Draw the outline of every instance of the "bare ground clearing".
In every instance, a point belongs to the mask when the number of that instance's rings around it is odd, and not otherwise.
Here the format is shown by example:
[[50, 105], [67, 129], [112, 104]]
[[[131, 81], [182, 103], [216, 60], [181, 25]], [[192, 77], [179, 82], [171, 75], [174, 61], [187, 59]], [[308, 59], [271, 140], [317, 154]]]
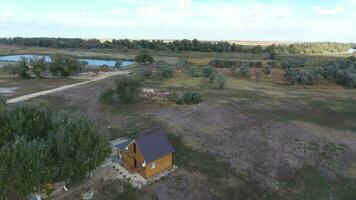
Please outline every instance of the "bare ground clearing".
[[[181, 106], [173, 106], [138, 102], [134, 105], [120, 104], [109, 106], [101, 105], [98, 101], [98, 97], [101, 91], [112, 85], [110, 79], [100, 81], [62, 92], [39, 98], [35, 101], [85, 112], [97, 120], [102, 127], [112, 129], [113, 137], [132, 134], [159, 125], [164, 126], [173, 133], [182, 137], [185, 143], [191, 147], [200, 151], [206, 151], [227, 163], [236, 171], [246, 174], [262, 187], [273, 191], [277, 191], [285, 186], [283, 181], [287, 178], [294, 177], [306, 166], [310, 166], [328, 180], [332, 180], [350, 176], [356, 159], [356, 134], [352, 128], [355, 100], [355, 96], [352, 91], [343, 89], [293, 88], [267, 83], [261, 84], [251, 81], [233, 79], [228, 89], [221, 91], [207, 89], [206, 83], [197, 78], [191, 83], [180, 77], [161, 83], [151, 83], [149, 85], [177, 91], [193, 89], [198, 85], [206, 98], [205, 102], [199, 105]], [[198, 171], [189, 171], [179, 170], [179, 173], [146, 188], [145, 192], [158, 199], [176, 199], [180, 198], [191, 199], [218, 199], [222, 196], [217, 196], [216, 185], [210, 183], [207, 176], [203, 175]], [[236, 189], [242, 183], [233, 178], [231, 187]], [[352, 125], [344, 129], [339, 125], [344, 122], [341, 126]]]

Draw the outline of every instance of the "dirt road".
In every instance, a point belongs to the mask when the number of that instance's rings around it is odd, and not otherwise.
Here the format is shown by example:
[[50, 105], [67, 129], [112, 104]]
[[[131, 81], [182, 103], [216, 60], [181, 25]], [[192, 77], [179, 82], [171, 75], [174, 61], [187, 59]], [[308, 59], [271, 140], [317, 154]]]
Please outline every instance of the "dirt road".
[[28, 100], [39, 96], [42, 96], [54, 93], [65, 90], [71, 88], [72, 88], [89, 83], [105, 79], [106, 78], [117, 75], [124, 75], [129, 73], [129, 71], [124, 70], [126, 71], [121, 71], [109, 72], [105, 73], [102, 75], [98, 77], [93, 78], [90, 80], [74, 84], [60, 87], [44, 91], [34, 93], [26, 95], [11, 99], [7, 100], [7, 102], [8, 104], [15, 103]]

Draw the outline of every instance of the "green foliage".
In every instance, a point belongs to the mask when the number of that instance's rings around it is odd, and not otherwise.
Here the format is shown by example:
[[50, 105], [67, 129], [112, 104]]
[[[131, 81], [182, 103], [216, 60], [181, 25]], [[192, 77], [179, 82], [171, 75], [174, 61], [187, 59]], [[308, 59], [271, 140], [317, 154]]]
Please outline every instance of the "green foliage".
[[34, 57], [30, 58], [30, 64], [32, 67], [32, 72], [39, 78], [43, 77], [42, 76], [41, 74], [45, 71], [46, 71], [46, 67], [45, 58], [44, 56], [42, 57]]
[[209, 78], [214, 72], [214, 70], [212, 66], [207, 66], [202, 69], [202, 73], [205, 78]]
[[26, 38], [16, 37], [14, 38], [0, 38], [0, 44], [26, 46], [35, 46], [57, 48], [70, 48], [95, 49], [99, 48], [122, 49], [142, 49], [161, 50], [184, 51], [216, 52], [231, 52], [252, 53], [256, 54], [277, 52], [290, 53], [316, 53], [339, 52], [345, 52], [351, 48], [351, 44], [328, 42], [298, 43], [288, 45], [284, 44], [278, 45], [273, 44], [265, 48], [259, 45], [255, 46], [243, 46], [238, 44], [226, 42], [208, 42], [195, 40], [177, 40], [169, 42], [161, 40], [131, 40], [125, 39], [108, 41], [102, 42], [97, 39], [92, 39], [88, 40], [84, 39], [54, 38]]
[[162, 65], [157, 66], [157, 70], [155, 75], [158, 80], [169, 79], [173, 77], [175, 71], [173, 67], [170, 65], [166, 64], [162, 64]]
[[245, 77], [243, 76], [248, 76], [250, 73], [250, 67], [247, 65], [243, 65], [240, 67], [240, 71], [239, 72], [240, 76]]
[[114, 90], [110, 88], [108, 89], [107, 89], [101, 93], [99, 97], [99, 101], [104, 104], [111, 104], [113, 102], [114, 94]]
[[54, 112], [42, 106], [29, 104], [18, 104], [7, 107], [6, 110], [0, 113], [0, 170], [1, 174], [0, 189], [0, 194], [8, 195], [9, 191], [14, 192], [23, 197], [33, 193], [43, 192], [47, 184], [64, 181], [68, 183], [79, 180], [102, 163], [110, 151], [107, 138], [103, 134], [98, 132], [92, 120], [79, 113], [71, 113], [64, 111]]
[[295, 59], [287, 59], [283, 60], [281, 64], [282, 68], [286, 69], [291, 68], [297, 68], [304, 67], [305, 65], [305, 60], [303, 59], [299, 59], [293, 58]]
[[312, 85], [322, 80], [323, 78], [319, 73], [315, 73], [315, 71], [305, 71], [305, 70], [290, 68], [292, 69], [286, 69], [285, 78], [289, 84], [297, 84], [308, 85]]
[[119, 96], [125, 103], [130, 103], [138, 96], [139, 92], [139, 88], [141, 85], [141, 81], [136, 78], [137, 77], [129, 76], [119, 76], [119, 77], [115, 79], [115, 91]]
[[228, 68], [234, 66], [239, 66], [240, 64], [240, 62], [232, 60], [224, 60], [218, 59], [214, 59], [210, 61], [209, 64], [210, 65], [216, 68]]
[[267, 75], [271, 74], [272, 70], [272, 67], [269, 65], [265, 65], [264, 67], [263, 65], [262, 72], [266, 75]]
[[135, 59], [136, 61], [137, 62], [143, 64], [151, 64], [155, 62], [154, 58], [150, 52], [146, 50], [141, 50], [143, 51], [140, 51], [138, 55], [137, 55]]
[[213, 83], [215, 87], [216, 88], [222, 90], [225, 88], [225, 85], [227, 81], [227, 79], [224, 75], [220, 74], [216, 74], [214, 77]]
[[350, 57], [348, 58], [339, 60], [335, 63], [323, 66], [317, 67], [308, 70], [292, 69], [286, 69], [285, 77], [289, 84], [297, 84], [312, 85], [319, 82], [324, 79], [332, 81], [340, 85], [351, 88], [356, 88], [356, 61], [355, 57]]
[[252, 61], [248, 63], [248, 66], [251, 68], [256, 67], [257, 68], [261, 68], [263, 65], [264, 64], [260, 61]]
[[276, 59], [276, 55], [277, 55], [275, 51], [271, 51], [273, 52], [269, 52], [269, 59], [271, 60], [275, 60]]
[[271, 66], [271, 68], [274, 68], [278, 67], [278, 63], [275, 61], [269, 61], [268, 60], [267, 65]]
[[214, 71], [213, 74], [212, 72], [208, 78], [209, 78], [209, 83], [213, 83], [216, 76], [216, 74]]
[[24, 57], [21, 57], [21, 60], [16, 63], [17, 64], [12, 64], [5, 66], [5, 70], [11, 74], [15, 74], [21, 77], [22, 78], [28, 78], [30, 77], [29, 72], [28, 60]]
[[[191, 92], [187, 91], [189, 92], [185, 92], [182, 97], [184, 103], [187, 104], [198, 104], [202, 102], [202, 98], [201, 94], [195, 92]], [[177, 104], [179, 104], [178, 101]]]
[[145, 78], [149, 78], [153, 76], [153, 72], [151, 68], [148, 67], [144, 68], [144, 69], [142, 73]]
[[196, 67], [192, 66], [187, 66], [185, 70], [186, 73], [191, 77], [199, 77], [199, 71]]
[[82, 66], [82, 64], [77, 58], [69, 56], [66, 56], [58, 53], [52, 56], [51, 57], [52, 62], [50, 65], [49, 69], [53, 76], [58, 76], [67, 77], [71, 75], [73, 75], [81, 70]]

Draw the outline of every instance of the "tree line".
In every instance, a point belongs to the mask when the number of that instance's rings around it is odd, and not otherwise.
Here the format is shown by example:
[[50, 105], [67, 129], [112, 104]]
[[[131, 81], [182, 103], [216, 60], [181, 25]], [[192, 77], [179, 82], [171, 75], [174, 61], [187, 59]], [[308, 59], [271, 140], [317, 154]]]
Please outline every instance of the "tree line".
[[45, 47], [56, 48], [72, 48], [95, 49], [107, 48], [112, 49], [142, 49], [161, 50], [184, 51], [211, 52], [231, 52], [252, 53], [256, 54], [263, 53], [269, 53], [273, 55], [273, 53], [315, 53], [338, 52], [345, 52], [352, 47], [353, 44], [330, 42], [301, 43], [272, 45], [265, 47], [259, 45], [253, 46], [246, 46], [222, 41], [218, 42], [214, 42], [200, 41], [196, 39], [192, 40], [186, 40], [188, 39], [171, 41], [155, 40], [135, 40], [123, 39], [107, 41], [103, 42], [97, 39], [88, 39], [88, 40], [77, 38], [29, 38], [16, 37], [12, 38], [0, 38], [0, 44], [12, 45]]
[[40, 57], [34, 56], [28, 59], [25, 57], [21, 57], [21, 60], [13, 64], [9, 64], [4, 67], [6, 71], [11, 74], [15, 74], [23, 78], [27, 78], [31, 77], [30, 73], [34, 74], [36, 77], [41, 78], [43, 73], [48, 70], [53, 76], [57, 76], [66, 77], [73, 75], [79, 72], [87, 63], [81, 61], [75, 57], [64, 55], [58, 53], [50, 56], [52, 62], [47, 62], [44, 56]]

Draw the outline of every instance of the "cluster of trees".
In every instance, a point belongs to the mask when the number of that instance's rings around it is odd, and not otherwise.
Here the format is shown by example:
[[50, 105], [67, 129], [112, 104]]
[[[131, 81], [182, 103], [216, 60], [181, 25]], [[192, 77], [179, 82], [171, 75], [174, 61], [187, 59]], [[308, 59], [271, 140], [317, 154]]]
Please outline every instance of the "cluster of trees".
[[323, 80], [328, 80], [340, 85], [351, 88], [356, 88], [356, 57], [348, 57], [350, 58], [341, 59], [333, 63], [327, 65], [315, 67], [311, 69], [307, 70], [298, 69], [294, 68], [290, 68], [286, 69], [285, 79], [291, 84], [295, 84], [312, 85], [319, 82]]
[[91, 49], [104, 48], [121, 49], [125, 48], [132, 49], [141, 49], [164, 50], [190, 51], [213, 52], [233, 52], [252, 53], [256, 54], [263, 53], [268, 53], [270, 58], [273, 60], [277, 52], [294, 53], [313, 53], [336, 52], [346, 52], [351, 46], [352, 44], [323, 42], [315, 43], [298, 43], [287, 45], [272, 45], [265, 47], [259, 45], [255, 46], [245, 46], [227, 42], [210, 42], [194, 40], [177, 40], [173, 41], [153, 40], [131, 40], [125, 39], [108, 41], [102, 42], [96, 39], [92, 39], [86, 40], [77, 38], [73, 39], [65, 38], [26, 38], [17, 37], [13, 38], [0, 38], [0, 44], [14, 45], [47, 47], [58, 48], [80, 48]]
[[[209, 65], [210, 65], [216, 68], [227, 68], [240, 67], [244, 65], [247, 65], [252, 68], [253, 67], [259, 68], [263, 67], [263, 62], [261, 61], [242, 61], [223, 59], [213, 59], [209, 61]], [[266, 64], [269, 65], [272, 67], [277, 67], [278, 65], [279, 64], [275, 61], [270, 61]]]
[[85, 116], [79, 113], [72, 113], [65, 111], [53, 111], [42, 106], [30, 104], [18, 104], [5, 107], [0, 113], [0, 197], [20, 199], [34, 193], [40, 193], [47, 192], [47, 184], [61, 182], [70, 183], [77, 181], [88, 175], [92, 171], [103, 162], [110, 153], [110, 149], [107, 137], [98, 130], [92, 120]]
[[141, 69], [140, 74], [145, 78], [149, 79], [153, 79], [161, 81], [167, 79], [169, 79], [173, 77], [175, 73], [175, 68], [171, 65], [167, 63], [163, 62], [158, 62], [154, 65], [156, 66], [146, 66], [142, 71]]
[[46, 57], [37, 57], [35, 56], [28, 59], [26, 57], [22, 57], [21, 60], [14, 64], [9, 64], [5, 66], [5, 70], [12, 74], [15, 74], [23, 78], [29, 78], [31, 73], [37, 77], [42, 79], [42, 75], [45, 71], [49, 70], [52, 75], [55, 76], [67, 77], [74, 74], [79, 72], [85, 64], [85, 63], [79, 61], [77, 58], [60, 54], [56, 54], [51, 57], [51, 63], [46, 62]]
[[150, 52], [146, 50], [142, 50], [135, 58], [135, 60], [137, 63], [146, 64], [151, 64], [155, 62], [155, 60], [151, 53]]
[[283, 60], [281, 64], [282, 68], [286, 69], [291, 68], [297, 68], [304, 67], [305, 65], [305, 59], [301, 59], [294, 58], [290, 59], [287, 59]]

